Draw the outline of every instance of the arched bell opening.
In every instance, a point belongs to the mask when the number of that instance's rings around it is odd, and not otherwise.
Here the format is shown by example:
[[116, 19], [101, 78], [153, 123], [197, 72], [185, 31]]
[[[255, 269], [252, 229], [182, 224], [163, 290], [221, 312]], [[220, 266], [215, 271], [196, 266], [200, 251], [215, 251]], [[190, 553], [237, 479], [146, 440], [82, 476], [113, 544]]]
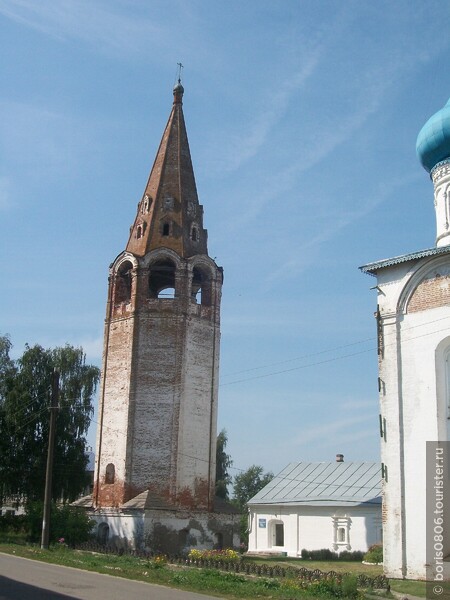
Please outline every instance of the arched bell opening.
[[209, 272], [205, 271], [198, 267], [194, 267], [192, 276], [191, 297], [199, 304], [206, 306], [210, 306], [212, 301], [211, 277]]
[[133, 266], [131, 262], [127, 261], [121, 264], [116, 274], [115, 279], [115, 288], [114, 303], [117, 304], [125, 302], [129, 302], [131, 298], [132, 286], [132, 272]]
[[155, 299], [158, 298], [174, 298], [176, 294], [175, 291], [175, 283], [176, 265], [169, 259], [163, 259], [157, 261], [150, 266], [149, 283], [149, 298]]

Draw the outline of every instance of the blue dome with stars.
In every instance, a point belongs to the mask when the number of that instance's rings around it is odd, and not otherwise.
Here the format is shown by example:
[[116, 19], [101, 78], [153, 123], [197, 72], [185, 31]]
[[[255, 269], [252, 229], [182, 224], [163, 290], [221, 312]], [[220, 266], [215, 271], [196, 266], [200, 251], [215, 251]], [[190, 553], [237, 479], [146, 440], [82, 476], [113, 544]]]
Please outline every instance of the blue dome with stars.
[[446, 105], [429, 119], [422, 128], [417, 138], [416, 149], [419, 158], [424, 168], [429, 172], [433, 169], [436, 164], [446, 159], [450, 158], [450, 99]]

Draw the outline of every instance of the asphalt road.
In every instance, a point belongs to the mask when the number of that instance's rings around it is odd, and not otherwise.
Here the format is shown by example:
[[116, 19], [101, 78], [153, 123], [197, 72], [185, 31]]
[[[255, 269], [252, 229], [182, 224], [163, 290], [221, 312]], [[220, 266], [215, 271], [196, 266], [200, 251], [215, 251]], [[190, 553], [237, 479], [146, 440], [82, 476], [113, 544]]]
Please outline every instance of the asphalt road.
[[116, 577], [41, 562], [0, 553], [0, 600], [145, 600], [218, 600], [209, 596], [177, 590], [155, 585], [132, 581]]

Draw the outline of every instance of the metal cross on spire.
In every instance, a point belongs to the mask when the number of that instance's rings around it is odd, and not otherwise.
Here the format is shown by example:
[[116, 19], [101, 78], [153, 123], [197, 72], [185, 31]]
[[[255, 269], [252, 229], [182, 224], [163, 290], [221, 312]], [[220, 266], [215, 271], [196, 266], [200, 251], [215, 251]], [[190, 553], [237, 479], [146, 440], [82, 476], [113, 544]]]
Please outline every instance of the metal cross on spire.
[[181, 62], [178, 62], [177, 64], [179, 68], [178, 71], [178, 83], [181, 83], [181, 76], [182, 70], [184, 67]]

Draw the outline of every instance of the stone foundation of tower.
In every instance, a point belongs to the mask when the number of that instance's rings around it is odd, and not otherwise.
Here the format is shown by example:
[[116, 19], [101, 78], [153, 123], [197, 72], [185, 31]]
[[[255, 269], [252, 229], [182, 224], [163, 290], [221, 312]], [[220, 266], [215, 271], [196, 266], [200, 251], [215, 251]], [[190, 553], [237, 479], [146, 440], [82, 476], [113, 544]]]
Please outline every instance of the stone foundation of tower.
[[150, 509], [123, 509], [99, 509], [89, 514], [96, 523], [95, 534], [98, 541], [118, 549], [125, 548], [148, 550], [155, 553], [162, 553], [170, 555], [180, 555], [187, 554], [190, 549], [213, 549], [239, 547], [240, 515], [221, 512], [205, 512], [190, 510]]

